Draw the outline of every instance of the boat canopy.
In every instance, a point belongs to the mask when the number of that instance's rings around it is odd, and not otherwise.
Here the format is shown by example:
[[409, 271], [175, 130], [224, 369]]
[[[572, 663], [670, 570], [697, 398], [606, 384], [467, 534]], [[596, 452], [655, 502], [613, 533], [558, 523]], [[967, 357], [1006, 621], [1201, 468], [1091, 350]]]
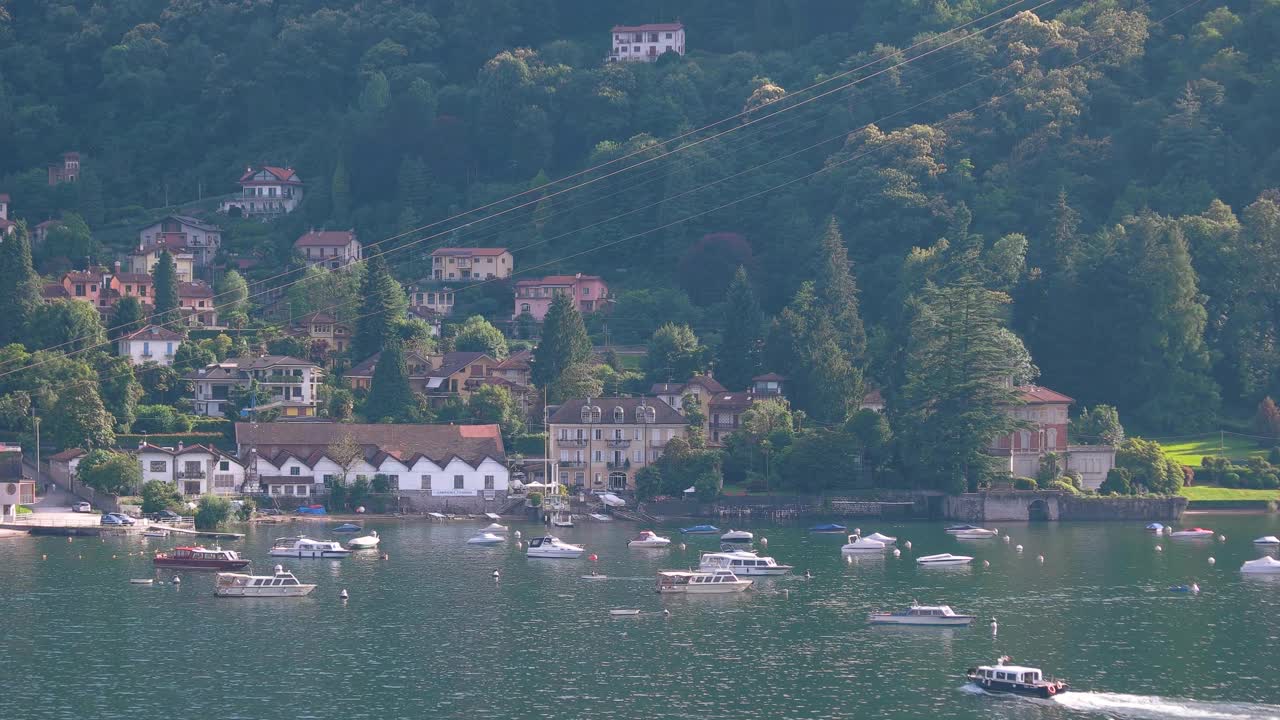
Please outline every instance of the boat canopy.
[[811, 527], [809, 531], [816, 532], [843, 532], [847, 530], [846, 526], [832, 523], [827, 524], [822, 524]]
[[599, 496], [602, 503], [610, 507], [622, 507], [626, 505], [625, 500], [611, 493], [606, 493]]

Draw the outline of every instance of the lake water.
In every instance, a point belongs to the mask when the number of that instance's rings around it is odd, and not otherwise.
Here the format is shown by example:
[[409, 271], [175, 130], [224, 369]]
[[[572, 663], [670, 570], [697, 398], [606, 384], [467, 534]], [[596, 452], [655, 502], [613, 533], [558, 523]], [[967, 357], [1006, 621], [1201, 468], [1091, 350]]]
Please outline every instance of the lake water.
[[[713, 537], [685, 538], [688, 550], [630, 550], [625, 543], [639, 529], [631, 523], [585, 524], [557, 533], [599, 555], [599, 560], [529, 560], [513, 543], [485, 549], [462, 544], [482, 523], [373, 522], [391, 559], [367, 553], [340, 561], [296, 560], [284, 563], [318, 590], [302, 601], [214, 598], [212, 575], [184, 571], [182, 585], [134, 586], [128, 579], [154, 576], [148, 554], [173, 542], [144, 538], [0, 540], [0, 717], [9, 720], [57, 718], [607, 718], [647, 720], [655, 718], [1280, 718], [1280, 580], [1241, 576], [1239, 564], [1260, 555], [1249, 540], [1280, 531], [1278, 516], [1194, 516], [1186, 520], [1227, 534], [1227, 542], [1155, 539], [1138, 523], [1069, 523], [1001, 526], [1015, 541], [958, 541], [931, 523], [852, 523], [914, 543], [902, 556], [842, 561], [839, 536], [808, 536], [803, 527], [747, 526], [768, 540], [767, 553], [798, 569], [792, 577], [757, 579], [755, 588], [738, 596], [660, 597], [652, 591], [656, 570], [686, 568], [718, 543]], [[965, 687], [963, 670], [1005, 654], [1070, 681], [1077, 690], [1050, 701], [990, 697]], [[948, 604], [981, 618], [969, 629], [869, 627], [868, 611], [901, 609], [912, 601]], [[322, 538], [332, 523], [254, 527], [234, 546], [267, 572], [272, 537], [303, 532]], [[973, 567], [919, 569], [911, 558], [940, 551], [975, 555]], [[1197, 596], [1168, 592], [1168, 586], [1196, 580], [1203, 589]], [[613, 608], [642, 608], [639, 617], [609, 617]], [[514, 523], [527, 540], [539, 527]], [[608, 580], [583, 580], [593, 568]], [[337, 597], [344, 587], [352, 597], [345, 606]]]

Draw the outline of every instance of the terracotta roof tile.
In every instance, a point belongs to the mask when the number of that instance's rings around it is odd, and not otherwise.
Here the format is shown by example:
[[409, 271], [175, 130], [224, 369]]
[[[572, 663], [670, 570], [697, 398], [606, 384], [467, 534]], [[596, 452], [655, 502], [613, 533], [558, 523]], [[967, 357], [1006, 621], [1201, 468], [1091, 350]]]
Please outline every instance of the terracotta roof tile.
[[353, 231], [318, 231], [312, 230], [299, 237], [294, 243], [294, 247], [344, 247], [356, 239]]

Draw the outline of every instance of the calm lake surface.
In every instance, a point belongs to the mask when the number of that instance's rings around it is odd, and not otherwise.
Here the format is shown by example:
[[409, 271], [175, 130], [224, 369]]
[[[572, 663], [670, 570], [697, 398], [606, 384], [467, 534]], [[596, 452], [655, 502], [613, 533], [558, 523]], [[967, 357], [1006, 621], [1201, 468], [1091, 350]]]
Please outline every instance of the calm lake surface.
[[[635, 718], [1280, 718], [1280, 578], [1242, 577], [1239, 565], [1262, 554], [1249, 541], [1280, 530], [1277, 516], [1188, 516], [1185, 522], [1226, 533], [1227, 542], [1158, 540], [1137, 523], [1009, 524], [1013, 542], [955, 540], [938, 524], [849, 522], [913, 542], [901, 557], [841, 559], [839, 536], [810, 535], [798, 526], [745, 526], [768, 541], [766, 553], [797, 567], [792, 577], [757, 579], [755, 588], [739, 596], [660, 597], [652, 591], [656, 570], [686, 568], [719, 543], [714, 537], [687, 537], [688, 550], [629, 550], [626, 541], [640, 529], [630, 523], [592, 523], [557, 532], [566, 541], [584, 543], [600, 560], [528, 560], [513, 542], [487, 549], [462, 544], [482, 523], [373, 522], [391, 559], [360, 553], [342, 561], [294, 560], [283, 563], [318, 590], [303, 600], [215, 599], [212, 574], [182, 572], [182, 585], [133, 586], [129, 578], [154, 577], [148, 553], [175, 544], [164, 538], [45, 538], [1, 540], [0, 718], [41, 718]], [[1077, 690], [1050, 701], [990, 697], [965, 687], [963, 670], [1003, 654], [1069, 680]], [[968, 630], [869, 627], [867, 612], [903, 609], [914, 598], [980, 616]], [[245, 540], [231, 543], [265, 573], [274, 565], [266, 553], [274, 537], [301, 532], [327, 538], [331, 522], [251, 527]], [[911, 559], [940, 551], [974, 555], [972, 567], [920, 569]], [[1200, 595], [1174, 594], [1167, 587], [1196, 580]], [[641, 608], [640, 617], [610, 618], [612, 608]], [[541, 528], [513, 522], [527, 539]], [[593, 568], [608, 580], [583, 580]], [[337, 596], [344, 587], [352, 597], [345, 607]]]

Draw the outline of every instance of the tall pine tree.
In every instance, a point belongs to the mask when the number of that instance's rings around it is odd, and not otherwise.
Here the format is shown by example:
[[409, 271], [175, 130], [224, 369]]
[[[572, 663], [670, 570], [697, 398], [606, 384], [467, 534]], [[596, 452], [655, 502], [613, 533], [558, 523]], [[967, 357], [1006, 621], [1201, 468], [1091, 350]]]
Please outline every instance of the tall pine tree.
[[402, 343], [398, 340], [390, 340], [382, 350], [372, 377], [370, 392], [365, 404], [364, 413], [369, 422], [403, 422], [410, 418], [414, 405], [414, 397], [410, 384]]
[[386, 262], [376, 254], [367, 264], [365, 277], [360, 290], [362, 301], [353, 344], [353, 353], [356, 358], [365, 358], [383, 349], [392, 338], [398, 337], [398, 329], [404, 318], [408, 303], [403, 289], [391, 274]]
[[860, 314], [857, 287], [851, 269], [849, 257], [837, 221], [832, 216], [828, 221], [821, 239], [820, 261], [815, 276], [815, 291], [819, 305], [829, 316], [840, 345], [850, 362], [858, 365], [862, 362], [866, 348], [866, 334]]
[[178, 319], [178, 309], [180, 305], [178, 280], [175, 261], [172, 256], [167, 250], [163, 250], [152, 271], [154, 290], [154, 307], [153, 322], [158, 324], [165, 323]]
[[752, 378], [760, 372], [763, 339], [764, 319], [745, 267], [739, 266], [726, 293], [727, 314], [723, 338], [717, 354], [716, 375], [719, 382], [730, 388], [742, 388], [747, 386]]
[[567, 368], [587, 361], [591, 353], [591, 344], [581, 315], [572, 297], [561, 293], [554, 298], [544, 320], [541, 337], [532, 357], [531, 380], [539, 387], [546, 387], [556, 382]]
[[0, 234], [0, 346], [23, 341], [25, 331], [33, 314], [42, 303], [38, 278], [33, 269], [30, 242], [25, 222], [19, 222], [15, 232], [7, 237]]

